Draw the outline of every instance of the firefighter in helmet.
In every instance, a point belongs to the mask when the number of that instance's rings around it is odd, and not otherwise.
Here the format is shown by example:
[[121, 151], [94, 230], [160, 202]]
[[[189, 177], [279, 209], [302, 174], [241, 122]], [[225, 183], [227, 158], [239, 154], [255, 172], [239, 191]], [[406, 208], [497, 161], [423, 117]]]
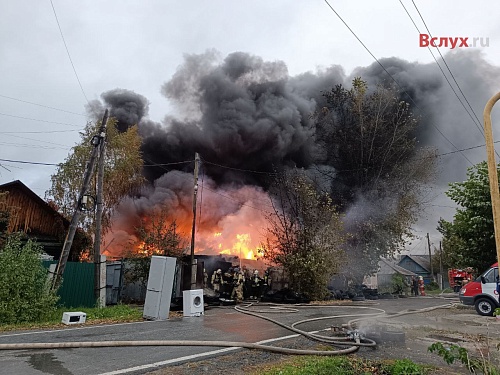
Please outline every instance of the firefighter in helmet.
[[213, 287], [213, 289], [216, 295], [220, 295], [220, 291], [222, 280], [222, 273], [221, 269], [217, 269], [213, 274], [211, 279], [211, 283]]
[[245, 280], [244, 274], [243, 273], [239, 268], [235, 268], [234, 270], [233, 277], [233, 290], [231, 295], [231, 299], [235, 299], [239, 302], [243, 301], [243, 288]]
[[253, 274], [250, 281], [251, 282], [251, 286], [250, 299], [259, 299], [261, 294], [262, 278], [259, 277], [259, 273], [258, 270], [254, 270]]
[[425, 296], [425, 288], [424, 281], [422, 276], [419, 276], [418, 279], [418, 286], [419, 292], [421, 296]]

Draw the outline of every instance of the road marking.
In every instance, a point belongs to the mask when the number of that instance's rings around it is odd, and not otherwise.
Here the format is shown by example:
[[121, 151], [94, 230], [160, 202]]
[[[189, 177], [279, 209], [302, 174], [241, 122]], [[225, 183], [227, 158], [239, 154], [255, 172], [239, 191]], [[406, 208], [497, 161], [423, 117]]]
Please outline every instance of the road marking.
[[88, 329], [99, 328], [124, 325], [139, 324], [158, 322], [159, 321], [144, 321], [140, 322], [131, 322], [114, 324], [94, 325], [70, 328], [66, 328], [53, 330], [37, 331], [32, 331], [19, 333], [11, 334], [0, 335], [0, 338], [26, 335], [37, 334], [70, 331]]
[[[196, 354], [177, 358], [153, 363], [139, 366], [132, 367], [124, 369], [98, 374], [101, 375], [117, 375], [137, 371], [145, 370], [162, 366], [169, 365], [181, 362], [212, 356], [212, 355], [224, 353], [241, 349], [241, 347], [230, 347], [232, 348], [227, 348]], [[257, 344], [265, 344], [284, 340], [292, 338], [299, 337], [301, 334], [295, 334], [276, 338], [263, 340], [256, 343]], [[321, 331], [312, 331], [308, 333], [317, 333]], [[324, 329], [323, 331], [329, 329]]]

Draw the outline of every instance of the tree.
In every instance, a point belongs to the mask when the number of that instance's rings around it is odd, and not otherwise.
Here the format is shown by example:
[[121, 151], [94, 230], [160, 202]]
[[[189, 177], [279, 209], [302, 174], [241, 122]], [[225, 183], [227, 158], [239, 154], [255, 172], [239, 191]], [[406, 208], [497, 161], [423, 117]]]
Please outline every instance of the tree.
[[338, 272], [345, 258], [342, 248], [344, 241], [343, 232], [340, 218], [327, 194], [318, 193], [308, 178], [299, 170], [278, 175], [272, 189], [274, 212], [267, 217], [269, 225], [267, 238], [260, 251], [264, 257], [274, 263], [282, 266], [289, 280], [290, 286], [293, 290], [314, 299], [324, 298], [327, 292], [326, 286], [331, 277]]
[[443, 234], [443, 253], [456, 268], [473, 267], [480, 272], [496, 261], [496, 250], [493, 220], [487, 162], [482, 162], [467, 169], [467, 181], [451, 183], [446, 195], [459, 205], [451, 222], [441, 219], [437, 229]]
[[157, 210], [146, 218], [141, 218], [141, 226], [135, 230], [137, 230], [139, 243], [139, 252], [147, 256], [158, 255], [173, 257], [180, 257], [186, 249], [186, 241], [178, 233], [176, 221], [169, 222], [166, 214], [161, 210]]
[[351, 235], [345, 248], [350, 261], [346, 269], [350, 277], [360, 283], [365, 275], [376, 272], [380, 256], [391, 256], [400, 251], [411, 236], [411, 226], [418, 218], [421, 209], [422, 193], [434, 174], [435, 158], [431, 150], [418, 147], [418, 142], [415, 135], [418, 127], [418, 119], [412, 115], [409, 104], [399, 99], [398, 93], [394, 88], [378, 86], [372, 92], [363, 80], [355, 77], [351, 90], [339, 85], [324, 94], [326, 105], [316, 114], [317, 134], [325, 154], [324, 164], [334, 167], [333, 173], [325, 173], [332, 181], [330, 195], [333, 202], [344, 215], [345, 228]]
[[43, 267], [40, 257], [42, 251], [41, 246], [29, 240], [23, 245], [19, 234], [8, 235], [6, 243], [0, 252], [0, 324], [12, 324], [22, 322], [38, 322], [49, 316], [55, 309], [58, 298], [55, 291], [51, 291], [48, 276], [48, 270]]
[[144, 291], [148, 280], [151, 261], [151, 256], [156, 255], [175, 257], [179, 258], [185, 253], [187, 244], [185, 240], [178, 234], [176, 221], [169, 222], [165, 211], [157, 210], [147, 218], [142, 218], [140, 227], [136, 228], [138, 236], [138, 240], [136, 244], [131, 244], [136, 248], [132, 252], [131, 248], [127, 253], [127, 260], [128, 266], [125, 272], [125, 279], [127, 283], [139, 282]]
[[[116, 128], [116, 120], [109, 119], [106, 130], [106, 151], [105, 156], [103, 210], [102, 230], [104, 234], [110, 227], [110, 217], [122, 198], [137, 191], [143, 183], [142, 169], [143, 163], [140, 150], [141, 140], [137, 130], [137, 126], [132, 126], [122, 133]], [[59, 165], [55, 174], [51, 176], [52, 186], [46, 193], [46, 197], [62, 214], [68, 218], [72, 216], [81, 187], [86, 166], [93, 146], [91, 142], [92, 138], [98, 131], [100, 123], [93, 124], [88, 123], [81, 135], [81, 142], [72, 148], [71, 152], [64, 162]], [[92, 207], [82, 215], [82, 229], [92, 234], [94, 230], [94, 215]], [[88, 194], [95, 197], [95, 182], [91, 186]]]

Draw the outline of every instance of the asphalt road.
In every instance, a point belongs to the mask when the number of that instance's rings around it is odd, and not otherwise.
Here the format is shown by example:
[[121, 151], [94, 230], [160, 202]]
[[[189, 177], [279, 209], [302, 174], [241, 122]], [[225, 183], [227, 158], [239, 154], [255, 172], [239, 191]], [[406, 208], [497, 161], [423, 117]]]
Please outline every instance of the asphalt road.
[[[80, 341], [137, 340], [208, 340], [249, 342], [253, 343], [286, 337], [293, 333], [270, 322], [238, 312], [230, 307], [206, 309], [204, 317], [177, 318], [166, 321], [151, 321], [111, 325], [70, 327], [58, 330], [11, 332], [0, 335], [0, 343], [59, 342]], [[156, 368], [226, 353], [231, 350], [212, 347], [126, 347], [122, 348], [94, 348], [0, 351], [0, 374], [50, 374], [59, 375], [126, 374], [143, 374]], [[264, 314], [289, 325], [299, 320], [334, 315], [369, 314], [378, 313], [380, 308], [390, 314], [409, 309], [415, 310], [427, 307], [441, 305], [458, 301], [439, 298], [406, 298], [391, 300], [379, 300], [375, 306], [372, 302], [361, 303], [356, 307], [336, 306], [300, 307], [296, 313], [285, 310]], [[345, 317], [340, 319], [325, 320], [304, 324], [300, 328], [307, 331], [321, 330], [333, 325], [340, 325], [353, 317]], [[267, 310], [269, 308], [261, 305], [257, 309]]]

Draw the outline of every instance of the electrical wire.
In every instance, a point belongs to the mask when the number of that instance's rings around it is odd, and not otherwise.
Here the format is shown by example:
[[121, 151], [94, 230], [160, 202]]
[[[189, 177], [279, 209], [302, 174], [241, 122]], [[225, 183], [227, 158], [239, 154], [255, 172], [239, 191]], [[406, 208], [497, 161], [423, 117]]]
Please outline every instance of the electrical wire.
[[53, 166], [57, 166], [60, 164], [54, 163], [48, 163], [38, 162], [24, 161], [16, 160], [4, 159], [0, 159], [0, 161], [15, 163], [26, 164], [36, 165]]
[[78, 75], [72, 59], [66, 42], [59, 21], [54, 5], [52, 0], [50, 0], [50, 1], [57, 25], [60, 32], [61, 37], [65, 47], [66, 52], [72, 67], [82, 93], [90, 108], [92, 108], [85, 92], [81, 83], [80, 79]]
[[[261, 209], [253, 206], [246, 203], [243, 203], [239, 200], [226, 195], [218, 192], [207, 187], [203, 188], [213, 193], [221, 196], [225, 198], [236, 202], [240, 206], [245, 206], [262, 212], [268, 214], [270, 214], [270, 212]], [[163, 167], [162, 165], [154, 163], [149, 160], [145, 158], [145, 160], [153, 164], [150, 166], [158, 166], [168, 172], [172, 170]], [[182, 175], [180, 175], [184, 177], [182, 178], [188, 178]], [[272, 204], [267, 206], [272, 207]]]
[[244, 169], [233, 167], [223, 165], [211, 162], [204, 159], [203, 158], [203, 162], [212, 165], [227, 169], [234, 170], [238, 171], [245, 172], [260, 174], [272, 175], [274, 176], [278, 174], [276, 173], [262, 171], [258, 171], [254, 170]]
[[[475, 117], [479, 124], [481, 124], [481, 122], [475, 112], [464, 93], [463, 92], [455, 77], [447, 63], [444, 57], [441, 53], [438, 47], [436, 47], [436, 48], [444, 63], [447, 69], [465, 100]], [[412, 0], [412, 2], [420, 17], [427, 31], [431, 37], [432, 39], [432, 35], [425, 21], [414, 0]]]
[[[407, 91], [403, 89], [399, 83], [389, 72], [370, 50], [368, 48], [339, 14], [330, 4], [328, 0], [324, 0], [328, 6], [348, 29], [359, 42], [365, 49], [375, 60], [378, 64], [384, 71], [395, 83], [401, 91], [401, 92], [405, 93], [414, 106], [418, 109], [423, 113], [420, 108]], [[458, 150], [458, 147], [448, 138], [444, 134], [435, 124], [434, 122], [430, 121], [432, 125], [444, 139], [456, 149]], [[461, 153], [462, 157], [468, 161], [472, 165], [474, 164], [469, 160], [465, 154]]]
[[[459, 85], [454, 76], [446, 61], [440, 51], [438, 47], [435, 47], [438, 51], [444, 64], [446, 65], [448, 71], [452, 77], [461, 93], [475, 117], [474, 118], [465, 105], [453, 86], [439, 63], [430, 46], [427, 47], [427, 48], [431, 54], [442, 74], [445, 79], [462, 106], [471, 119], [478, 130], [484, 139], [484, 132], [480, 125], [481, 123], [473, 109]], [[415, 27], [418, 33], [421, 34], [420, 30], [402, 1], [403, 0], [399, 0], [400, 3], [408, 16]], [[413, 2], [426, 28], [428, 33], [432, 38], [432, 35], [425, 22], [415, 3]], [[497, 157], [500, 157], [499, 153], [495, 150]]]
[[9, 137], [13, 137], [21, 139], [30, 140], [32, 141], [44, 143], [53, 145], [60, 146], [64, 147], [65, 149], [68, 148], [67, 145], [51, 142], [38, 139], [36, 139], [20, 136], [15, 135], [11, 134], [4, 134]]
[[70, 114], [72, 114], [84, 117], [88, 117], [87, 115], [62, 109], [45, 105], [32, 102], [12, 97], [5, 95], [0, 94], [0, 97], [12, 100], [37, 106], [45, 108], [62, 112]]
[[31, 118], [20, 116], [13, 115], [4, 113], [0, 113], [0, 115], [9, 117], [22, 119], [27, 120], [35, 121], [40, 122], [49, 123], [61, 125], [71, 126], [81, 128], [81, 126], [79, 125], [72, 124], [60, 122], [51, 121], [38, 119]]
[[8, 131], [6, 132], [0, 131], [0, 134], [39, 134], [58, 133], [76, 132], [80, 131], [75, 129], [76, 130], [63, 130], [43, 131]]
[[23, 144], [21, 143], [1, 142], [0, 143], [1, 144], [7, 146], [14, 147], [31, 148], [50, 149], [59, 149], [68, 150], [71, 148], [67, 147], [54, 147], [42, 145]]

